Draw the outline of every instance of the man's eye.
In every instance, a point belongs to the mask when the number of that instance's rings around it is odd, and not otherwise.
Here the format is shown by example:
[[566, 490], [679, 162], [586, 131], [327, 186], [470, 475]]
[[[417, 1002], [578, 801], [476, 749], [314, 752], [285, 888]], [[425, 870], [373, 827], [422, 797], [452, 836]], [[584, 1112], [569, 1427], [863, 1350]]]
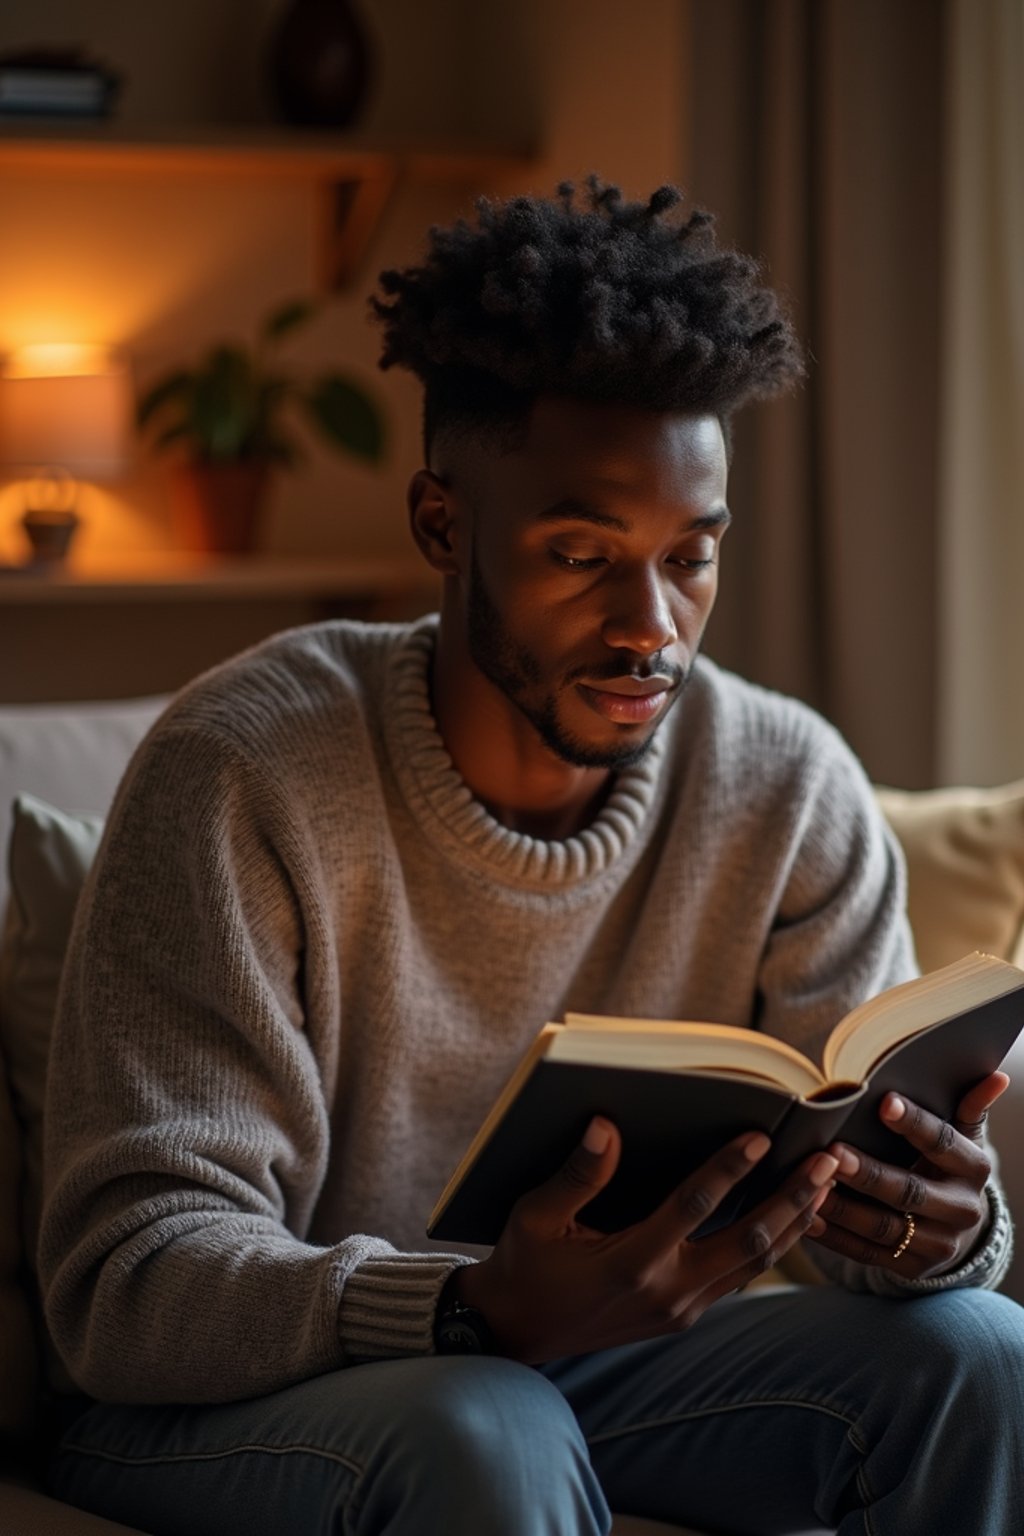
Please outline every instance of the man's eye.
[[717, 563], [717, 550], [712, 550], [707, 555], [701, 556], [681, 554], [671, 557], [671, 562], [689, 573], [696, 574], [707, 570]]
[[556, 550], [552, 549], [549, 553], [555, 562], [564, 568], [572, 570], [586, 570], [595, 568], [603, 563], [603, 557], [597, 556], [588, 557], [568, 555]]

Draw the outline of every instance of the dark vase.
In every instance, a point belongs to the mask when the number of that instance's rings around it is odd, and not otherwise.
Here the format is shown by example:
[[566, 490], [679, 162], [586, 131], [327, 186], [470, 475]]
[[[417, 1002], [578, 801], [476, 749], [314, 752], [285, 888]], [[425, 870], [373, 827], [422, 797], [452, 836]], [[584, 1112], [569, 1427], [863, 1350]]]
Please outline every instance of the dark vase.
[[339, 128], [351, 125], [357, 118], [365, 100], [373, 63], [367, 33], [348, 0], [292, 0], [272, 37], [269, 56], [270, 74], [280, 112], [286, 122], [302, 126]]

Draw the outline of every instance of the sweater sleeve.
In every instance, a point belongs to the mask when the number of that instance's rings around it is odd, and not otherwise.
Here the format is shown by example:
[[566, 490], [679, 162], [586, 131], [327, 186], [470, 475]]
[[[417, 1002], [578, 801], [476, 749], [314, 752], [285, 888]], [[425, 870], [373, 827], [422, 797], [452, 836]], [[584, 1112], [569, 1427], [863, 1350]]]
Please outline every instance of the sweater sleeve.
[[261, 1395], [362, 1357], [429, 1353], [437, 1295], [459, 1256], [399, 1253], [379, 1237], [353, 1235], [326, 1247], [304, 1240], [328, 1164], [330, 1083], [337, 1068], [338, 996], [330, 984], [335, 962], [329, 910], [319, 886], [315, 836], [257, 763], [213, 732], [171, 724], [145, 744], [122, 787], [77, 918], [65, 971], [50, 1061], [46, 1118], [46, 1195], [38, 1260], [47, 1324], [71, 1375], [85, 1392], [101, 1400], [199, 1403]]
[[[860, 765], [832, 729], [825, 727], [814, 752], [806, 756], [794, 837], [782, 876], [778, 914], [764, 955], [761, 978], [762, 1026], [818, 1060], [830, 1028], [857, 1003], [918, 974], [906, 912], [906, 879], [902, 852], [877, 803]], [[917, 1281], [840, 1257], [809, 1241], [805, 1247], [822, 1273], [849, 1289], [893, 1296], [908, 1296], [959, 1287], [997, 1287], [1010, 1265], [1013, 1247], [1012, 1220], [995, 1172], [986, 1187], [990, 1218], [980, 1245], [964, 1263], [945, 1274]]]

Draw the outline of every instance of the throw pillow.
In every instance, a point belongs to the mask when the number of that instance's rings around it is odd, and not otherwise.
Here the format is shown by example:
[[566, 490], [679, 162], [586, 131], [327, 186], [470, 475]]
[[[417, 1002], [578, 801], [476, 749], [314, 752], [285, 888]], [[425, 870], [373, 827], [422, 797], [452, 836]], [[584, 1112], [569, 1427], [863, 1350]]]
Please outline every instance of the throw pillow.
[[[34, 1270], [42, 1200], [43, 1113], [47, 1059], [61, 972], [77, 901], [100, 840], [103, 824], [101, 817], [67, 814], [26, 793], [15, 799], [9, 850], [10, 891], [0, 956], [0, 1040], [21, 1140], [20, 1212], [23, 1253], [19, 1299], [23, 1313], [34, 1288], [23, 1283]], [[31, 1378], [11, 1382], [5, 1416], [22, 1423], [31, 1411]], [[46, 1374], [51, 1388], [69, 1391], [73, 1386], [45, 1333], [43, 1339]], [[33, 1327], [22, 1316], [20, 1337], [33, 1349]]]
[[46, 1067], [57, 991], [77, 900], [100, 840], [103, 823], [101, 817], [67, 814], [26, 793], [15, 800], [9, 852], [10, 893], [0, 959], [0, 1030], [15, 1109], [23, 1130], [24, 1187], [23, 1236], [26, 1254], [33, 1265], [41, 1202], [42, 1174], [42, 1122]]
[[1024, 780], [994, 789], [953, 788], [919, 792], [883, 788], [877, 791], [882, 810], [901, 842], [907, 862], [909, 888], [908, 907], [921, 970], [927, 972], [958, 959], [975, 948], [1024, 965]]

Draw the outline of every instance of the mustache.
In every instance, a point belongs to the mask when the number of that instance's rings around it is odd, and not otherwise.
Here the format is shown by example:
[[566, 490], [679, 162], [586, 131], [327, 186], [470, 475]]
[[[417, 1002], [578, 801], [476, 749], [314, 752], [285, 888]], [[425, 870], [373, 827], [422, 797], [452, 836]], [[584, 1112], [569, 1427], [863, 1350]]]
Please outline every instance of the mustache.
[[667, 680], [673, 688], [685, 683], [688, 669], [676, 663], [670, 663], [663, 660], [660, 652], [652, 656], [634, 666], [623, 666], [621, 661], [612, 660], [593, 665], [574, 668], [566, 680], [570, 683], [581, 681], [591, 682], [628, 680], [647, 681], [655, 678]]

